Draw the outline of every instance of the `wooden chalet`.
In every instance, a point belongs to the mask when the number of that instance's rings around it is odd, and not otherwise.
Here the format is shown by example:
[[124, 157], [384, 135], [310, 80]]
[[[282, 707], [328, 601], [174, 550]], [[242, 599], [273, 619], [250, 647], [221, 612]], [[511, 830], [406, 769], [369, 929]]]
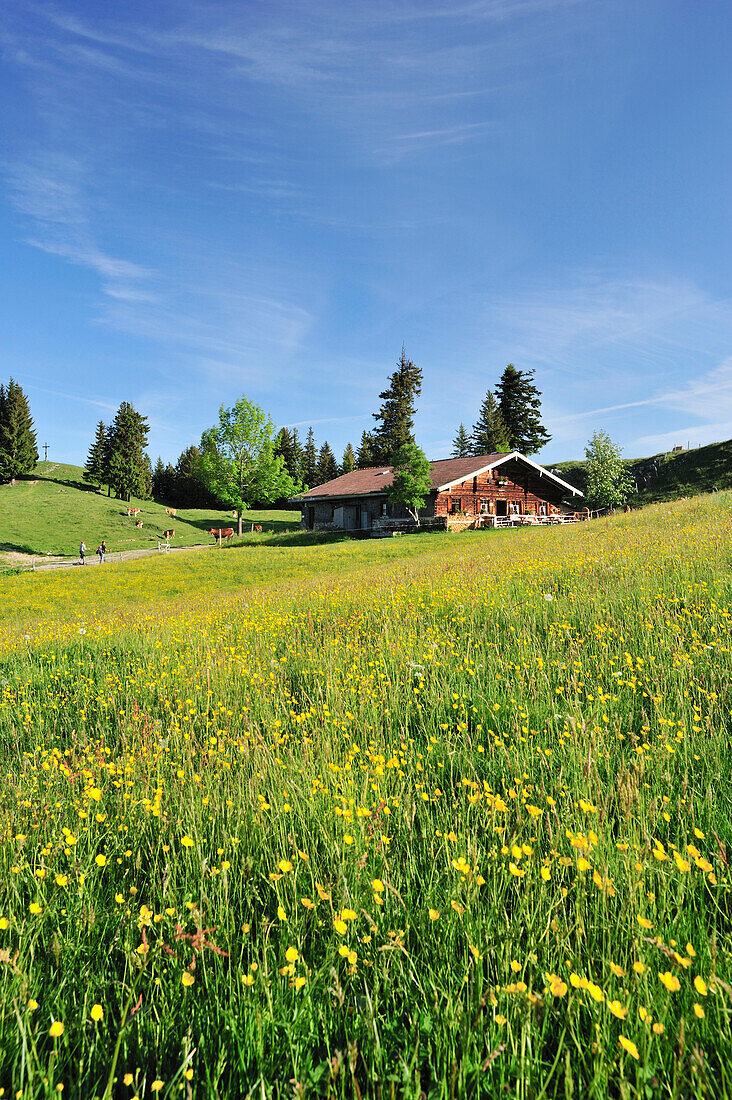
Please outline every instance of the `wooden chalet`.
[[[424, 507], [419, 513], [420, 521], [448, 528], [463, 528], [502, 524], [518, 517], [557, 518], [574, 510], [582, 496], [580, 491], [517, 451], [466, 458], [453, 458], [431, 462], [432, 487]], [[412, 520], [406, 510], [389, 504], [386, 492], [393, 480], [392, 466], [355, 470], [309, 490], [292, 501], [302, 510], [302, 527], [308, 530], [335, 529], [361, 531], [385, 529]]]

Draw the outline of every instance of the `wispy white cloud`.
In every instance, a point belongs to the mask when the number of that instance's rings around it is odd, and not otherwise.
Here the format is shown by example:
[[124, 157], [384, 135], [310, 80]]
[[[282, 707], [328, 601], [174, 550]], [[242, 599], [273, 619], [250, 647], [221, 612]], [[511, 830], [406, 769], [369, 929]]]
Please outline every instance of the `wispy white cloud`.
[[35, 385], [31, 383], [25, 383], [25, 387], [30, 390], [67, 400], [113, 412], [117, 409], [116, 405], [103, 400], [86, 397], [76, 394], [64, 392]]

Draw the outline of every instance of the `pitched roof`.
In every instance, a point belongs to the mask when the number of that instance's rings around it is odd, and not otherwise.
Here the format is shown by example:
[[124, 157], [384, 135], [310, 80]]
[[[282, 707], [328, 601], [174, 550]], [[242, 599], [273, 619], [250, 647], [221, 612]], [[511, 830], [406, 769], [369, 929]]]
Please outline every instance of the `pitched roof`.
[[[556, 496], [559, 487], [572, 495], [582, 495], [579, 491], [516, 451], [507, 453], [497, 453], [466, 458], [451, 458], [431, 462], [431, 478], [433, 491], [442, 491], [457, 483], [497, 466], [506, 464], [506, 474], [522, 472], [531, 476], [532, 483], [541, 480], [543, 490], [552, 484], [554, 491], [552, 496]], [[380, 466], [353, 471], [309, 490], [295, 498], [296, 502], [345, 497], [360, 496], [382, 493], [393, 483], [393, 470], [392, 466]]]

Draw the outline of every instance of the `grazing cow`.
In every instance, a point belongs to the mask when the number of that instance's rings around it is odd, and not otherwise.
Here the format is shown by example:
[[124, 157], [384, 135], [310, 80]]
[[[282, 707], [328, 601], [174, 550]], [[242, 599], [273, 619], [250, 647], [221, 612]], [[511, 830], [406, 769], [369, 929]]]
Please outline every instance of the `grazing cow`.
[[233, 537], [234, 533], [233, 528], [219, 529], [212, 529], [207, 532], [211, 535], [218, 541], [221, 541], [225, 539], [228, 541]]
[[127, 516], [136, 516], [140, 514], [141, 510], [140, 508], [135, 508], [127, 507]]
[[175, 517], [177, 513], [177, 509], [173, 508], [170, 508], [166, 507], [165, 511], [167, 515], [174, 517]]
[[174, 529], [170, 529], [163, 532], [163, 536], [166, 540], [166, 541], [174, 537]]
[[138, 528], [142, 528], [143, 526], [143, 521], [139, 520], [137, 521], [136, 522], [136, 527]]
[[262, 525], [254, 525], [253, 523], [252, 527], [252, 531], [261, 533], [263, 528], [262, 529]]

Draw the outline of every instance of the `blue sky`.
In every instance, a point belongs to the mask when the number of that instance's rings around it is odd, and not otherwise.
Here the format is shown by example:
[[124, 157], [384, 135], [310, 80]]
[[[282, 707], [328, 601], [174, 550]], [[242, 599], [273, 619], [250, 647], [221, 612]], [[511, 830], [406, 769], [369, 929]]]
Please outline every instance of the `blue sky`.
[[458, 423], [473, 424], [483, 396], [509, 362], [535, 372], [552, 441], [538, 457], [545, 462], [580, 457], [589, 435], [602, 426], [633, 456], [732, 437], [731, 92], [732, 5], [711, 0], [363, 0], [81, 2], [10, 0], [1, 13], [0, 276], [1, 377], [15, 376], [29, 396], [39, 435], [55, 460], [83, 462], [96, 424], [126, 399], [151, 418], [150, 452], [172, 460], [242, 393], [265, 408], [278, 425], [309, 425], [339, 453], [366, 428], [403, 345], [425, 372], [416, 437], [431, 458], [447, 457]]

